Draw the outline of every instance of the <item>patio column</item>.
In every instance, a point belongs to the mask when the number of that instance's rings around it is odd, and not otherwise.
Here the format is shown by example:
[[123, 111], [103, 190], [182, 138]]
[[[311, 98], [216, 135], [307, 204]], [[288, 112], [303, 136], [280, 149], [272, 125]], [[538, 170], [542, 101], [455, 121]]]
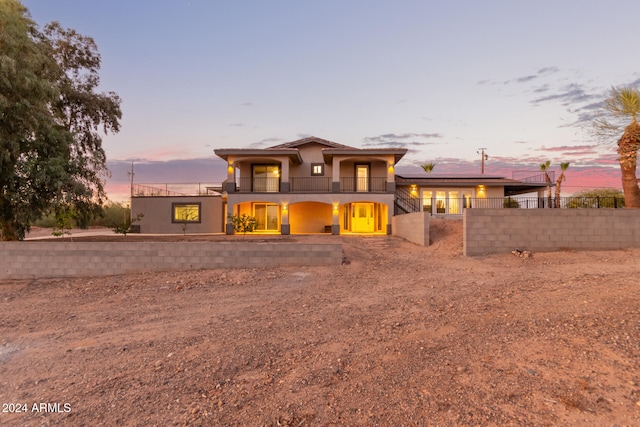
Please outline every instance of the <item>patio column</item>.
[[340, 206], [338, 202], [334, 202], [332, 206], [332, 224], [331, 229], [332, 235], [340, 235], [340, 226], [339, 222], [340, 216], [339, 214], [340, 210]]
[[284, 235], [289, 235], [290, 233], [289, 214], [289, 206], [287, 202], [283, 202], [281, 206], [281, 234]]
[[228, 235], [233, 235], [234, 233], [234, 229], [233, 224], [230, 218], [229, 219], [229, 215], [235, 215], [235, 206], [234, 204], [227, 201], [226, 210], [225, 229], [225, 233]]

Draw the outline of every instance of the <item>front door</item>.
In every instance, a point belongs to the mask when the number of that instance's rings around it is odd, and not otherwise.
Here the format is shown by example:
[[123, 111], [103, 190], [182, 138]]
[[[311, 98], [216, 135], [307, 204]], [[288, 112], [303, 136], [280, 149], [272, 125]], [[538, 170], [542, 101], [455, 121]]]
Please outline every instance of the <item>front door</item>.
[[374, 232], [375, 221], [374, 220], [374, 203], [353, 203], [353, 232], [362, 232], [360, 233]]

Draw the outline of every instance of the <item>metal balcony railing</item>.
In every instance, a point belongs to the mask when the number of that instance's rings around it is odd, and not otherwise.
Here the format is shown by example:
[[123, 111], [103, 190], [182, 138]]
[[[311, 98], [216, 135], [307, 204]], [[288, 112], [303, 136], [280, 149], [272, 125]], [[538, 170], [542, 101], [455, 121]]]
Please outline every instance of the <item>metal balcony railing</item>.
[[185, 196], [218, 195], [222, 193], [222, 183], [141, 183], [139, 184], [133, 184], [131, 191], [133, 197], [160, 197]]
[[315, 193], [331, 192], [331, 177], [290, 177], [290, 191], [293, 192], [317, 192]]
[[593, 208], [625, 208], [624, 198], [620, 197], [562, 197], [558, 198], [552, 197], [515, 197], [493, 198], [472, 198], [468, 197], [456, 198], [430, 198], [424, 199], [416, 197], [412, 197], [407, 193], [397, 192], [394, 204], [395, 215], [423, 211], [435, 215], [462, 215], [464, 209], [495, 209], [506, 208], [529, 209], [570, 209]]
[[351, 177], [340, 177], [340, 192], [386, 192], [386, 186], [387, 182], [386, 177], [371, 177], [367, 178]]
[[237, 182], [237, 192], [254, 192], [258, 193], [275, 192], [280, 192], [280, 178], [276, 177], [246, 177], [244, 178], [240, 177]]

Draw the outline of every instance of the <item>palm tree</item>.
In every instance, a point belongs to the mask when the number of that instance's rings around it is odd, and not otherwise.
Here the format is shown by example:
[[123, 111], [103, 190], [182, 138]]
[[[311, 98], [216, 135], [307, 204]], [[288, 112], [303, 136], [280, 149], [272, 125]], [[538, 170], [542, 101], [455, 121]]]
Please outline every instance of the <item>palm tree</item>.
[[432, 172], [436, 165], [437, 164], [433, 162], [429, 162], [427, 163], [421, 165], [421, 166], [424, 170], [428, 174]]
[[548, 172], [551, 163], [549, 160], [539, 165], [540, 166], [540, 170], [544, 172], [545, 176], [545, 180], [547, 184], [547, 202], [548, 207], [551, 207], [552, 201], [551, 184], [552, 182]]
[[559, 176], [556, 181], [555, 194], [555, 207], [560, 209], [561, 205], [560, 199], [561, 191], [561, 185], [565, 178], [564, 172], [569, 168], [570, 162], [561, 162], [560, 165], [561, 172]]
[[609, 98], [605, 100], [602, 113], [610, 119], [600, 117], [594, 121], [596, 135], [606, 142], [617, 139], [619, 160], [622, 178], [622, 186], [625, 198], [625, 208], [640, 208], [640, 190], [636, 176], [637, 156], [640, 145], [640, 126], [637, 122], [637, 117], [640, 112], [640, 95], [638, 89], [630, 87], [615, 88], [611, 89]]

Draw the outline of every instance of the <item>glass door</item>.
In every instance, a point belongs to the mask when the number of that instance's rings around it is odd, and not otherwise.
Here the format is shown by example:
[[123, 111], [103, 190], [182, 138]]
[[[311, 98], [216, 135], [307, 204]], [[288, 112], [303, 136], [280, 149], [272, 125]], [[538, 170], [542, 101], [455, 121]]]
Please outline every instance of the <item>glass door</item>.
[[369, 192], [369, 165], [356, 165], [356, 192]]
[[374, 232], [375, 227], [374, 214], [374, 203], [353, 203], [353, 232]]
[[278, 231], [279, 215], [279, 206], [275, 204], [256, 203], [254, 206], [254, 216], [257, 221], [256, 231]]

